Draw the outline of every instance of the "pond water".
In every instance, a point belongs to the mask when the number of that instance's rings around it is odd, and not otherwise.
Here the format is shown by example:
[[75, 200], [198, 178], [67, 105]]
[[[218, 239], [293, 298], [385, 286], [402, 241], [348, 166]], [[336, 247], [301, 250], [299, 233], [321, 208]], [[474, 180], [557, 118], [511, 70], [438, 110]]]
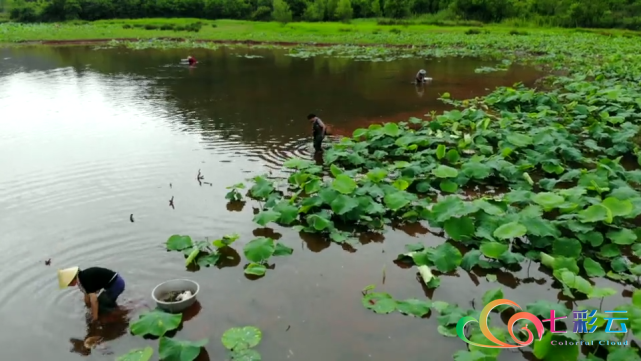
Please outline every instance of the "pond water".
[[[70, 361], [87, 356], [80, 345], [86, 336], [102, 335], [108, 348], [117, 355], [147, 344], [156, 347], [157, 343], [128, 335], [127, 322], [151, 304], [150, 293], [154, 285], [171, 278], [190, 277], [201, 284], [200, 299], [177, 338], [194, 340], [207, 337], [211, 340], [200, 360], [225, 358], [220, 336], [229, 327], [255, 325], [265, 332], [259, 349], [265, 360], [345, 361], [364, 360], [446, 360], [464, 344], [458, 339], [439, 336], [435, 316], [420, 320], [399, 314], [377, 315], [361, 306], [361, 289], [371, 283], [401, 299], [426, 296], [412, 269], [401, 269], [392, 262], [408, 243], [438, 244], [443, 242], [422, 225], [391, 231], [375, 239], [363, 239], [356, 252], [278, 227], [263, 229], [252, 223], [252, 204], [240, 209], [227, 209], [224, 187], [278, 168], [290, 156], [311, 157], [310, 128], [304, 117], [310, 112], [318, 114], [339, 135], [380, 120], [402, 120], [444, 108], [436, 97], [445, 91], [458, 98], [480, 96], [497, 86], [522, 81], [530, 85], [540, 74], [528, 68], [514, 67], [504, 73], [476, 74], [474, 69], [494, 64], [470, 59], [409, 59], [376, 63], [330, 58], [298, 59], [285, 56], [283, 50], [252, 50], [240, 47], [190, 51], [200, 62], [194, 69], [175, 64], [188, 55], [184, 50], [95, 50], [90, 47], [37, 47], [0, 49], [0, 165], [0, 229], [3, 235], [0, 243], [2, 326], [0, 333], [0, 358], [7, 359]], [[296, 249], [291, 257], [278, 257], [275, 269], [258, 281], [249, 281], [243, 274], [244, 259], [221, 269], [208, 267], [192, 274], [185, 269], [183, 255], [165, 252], [163, 243], [171, 234], [186, 234], [195, 239], [214, 239], [230, 232], [242, 235], [234, 245], [241, 255], [243, 245], [257, 236], [271, 236]], [[103, 266], [116, 270], [126, 279], [127, 288], [122, 298], [130, 312], [109, 320], [101, 331], [86, 328], [86, 312], [79, 290], [57, 290], [56, 269], [74, 266]], [[457, 275], [444, 276], [442, 285], [428, 297], [467, 306], [497, 284], [487, 282], [482, 274], [469, 274], [460, 269]], [[524, 305], [552, 288], [546, 276], [534, 267], [498, 277], [507, 298]], [[420, 90], [409, 82], [419, 68], [425, 68], [434, 81]], [[524, 360], [522, 353], [505, 351], [500, 360]], [[115, 356], [94, 351], [90, 359], [111, 361]], [[200, 169], [206, 184], [195, 179]], [[558, 291], [553, 289], [548, 298], [554, 299]], [[175, 209], [168, 205], [173, 196]]]

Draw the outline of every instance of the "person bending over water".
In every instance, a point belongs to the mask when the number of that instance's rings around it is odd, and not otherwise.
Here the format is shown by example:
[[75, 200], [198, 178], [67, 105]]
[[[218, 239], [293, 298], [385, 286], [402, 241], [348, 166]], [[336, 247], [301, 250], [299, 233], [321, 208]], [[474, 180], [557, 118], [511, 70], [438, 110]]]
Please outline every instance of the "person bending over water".
[[98, 321], [99, 311], [107, 313], [113, 310], [117, 307], [116, 301], [125, 289], [125, 283], [123, 278], [115, 272], [106, 268], [96, 267], [91, 267], [81, 271], [78, 267], [73, 267], [58, 271], [59, 289], [64, 289], [70, 286], [77, 286], [83, 292], [86, 305], [90, 307], [93, 321]]
[[416, 84], [421, 84], [425, 82], [426, 82], [426, 77], [425, 79], [426, 73], [427, 72], [423, 69], [421, 69], [416, 75], [416, 76], [415, 80]]
[[324, 138], [326, 134], [326, 127], [322, 120], [314, 114], [308, 114], [307, 119], [312, 123], [313, 135], [313, 143], [316, 154], [322, 152], [322, 143]]

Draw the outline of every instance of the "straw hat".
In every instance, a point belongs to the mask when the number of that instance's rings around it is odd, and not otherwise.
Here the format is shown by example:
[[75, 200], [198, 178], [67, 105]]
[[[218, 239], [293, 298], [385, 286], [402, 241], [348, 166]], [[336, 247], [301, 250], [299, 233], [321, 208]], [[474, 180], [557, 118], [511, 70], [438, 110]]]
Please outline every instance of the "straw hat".
[[79, 268], [80, 267], [73, 267], [65, 269], [61, 270], [58, 270], [58, 276], [60, 290], [61, 289], [67, 288], [72, 281], [76, 276], [78, 274]]

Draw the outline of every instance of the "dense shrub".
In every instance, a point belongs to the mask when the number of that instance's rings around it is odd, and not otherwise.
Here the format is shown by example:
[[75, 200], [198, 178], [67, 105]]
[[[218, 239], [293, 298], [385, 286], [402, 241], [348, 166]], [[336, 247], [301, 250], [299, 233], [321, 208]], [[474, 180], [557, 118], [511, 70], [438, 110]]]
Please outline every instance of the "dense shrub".
[[623, 0], [617, 1], [599, 0], [388, 0], [13, 0], [8, 16], [13, 20], [21, 22], [83, 20], [91, 21], [101, 19], [160, 17], [190, 17], [212, 19], [249, 19], [259, 21], [276, 20], [284, 23], [297, 20], [318, 21], [345, 21], [352, 18], [385, 17], [378, 25], [400, 25], [423, 24], [476, 26], [481, 23], [508, 21], [514, 26], [527, 25], [608, 28], [622, 28], [641, 31], [641, 0]]

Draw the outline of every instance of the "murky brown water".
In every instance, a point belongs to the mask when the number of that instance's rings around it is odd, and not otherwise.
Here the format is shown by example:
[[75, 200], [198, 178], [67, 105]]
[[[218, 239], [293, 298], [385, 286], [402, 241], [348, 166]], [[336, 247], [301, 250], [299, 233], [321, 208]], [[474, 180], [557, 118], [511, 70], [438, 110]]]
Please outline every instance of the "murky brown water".
[[[186, 272], [182, 255], [165, 251], [163, 243], [170, 234], [187, 234], [198, 240], [236, 232], [243, 237], [234, 246], [242, 255], [242, 245], [256, 236], [271, 234], [253, 224], [250, 203], [241, 212], [229, 212], [225, 200], [226, 186], [279, 167], [290, 156], [310, 157], [309, 126], [303, 117], [311, 111], [346, 134], [367, 122], [405, 118], [443, 108], [434, 98], [446, 91], [457, 97], [481, 95], [495, 86], [534, 81], [538, 74], [524, 68], [484, 75], [473, 73], [476, 67], [492, 65], [472, 60], [446, 59], [430, 62], [416, 59], [382, 63], [356, 62], [344, 59], [291, 59], [274, 50], [254, 52], [264, 58], [240, 57], [251, 52], [243, 48], [191, 51], [201, 62], [195, 69], [174, 65], [185, 51], [141, 51], [43, 47], [0, 50], [0, 165], [0, 243], [2, 326], [0, 330], [0, 359], [68, 361], [82, 359], [81, 341], [88, 335], [101, 335], [116, 356], [141, 345], [157, 343], [127, 334], [127, 317], [135, 317], [149, 300], [152, 287], [169, 278], [190, 277], [201, 283], [200, 303], [177, 336], [183, 339], [211, 338], [203, 359], [220, 360], [225, 356], [219, 337], [230, 326], [257, 325], [265, 335], [258, 349], [266, 360], [344, 361], [367, 360], [447, 360], [464, 343], [438, 335], [433, 315], [428, 321], [399, 315], [376, 315], [362, 307], [360, 289], [371, 283], [380, 284], [385, 264], [386, 284], [378, 287], [399, 298], [426, 297], [412, 269], [402, 269], [391, 263], [406, 243], [421, 241], [431, 245], [443, 242], [422, 227], [390, 232], [350, 253], [337, 246], [302, 237], [290, 230], [278, 228], [269, 231], [295, 249], [293, 256], [277, 258], [275, 270], [256, 282], [244, 278], [242, 266]], [[75, 265], [82, 267], [101, 265], [122, 273], [128, 285], [122, 298], [133, 311], [115, 319], [101, 331], [86, 330], [84, 305], [78, 290], [58, 291], [55, 269]], [[443, 284], [429, 297], [466, 306], [496, 284], [460, 269], [457, 275], [443, 277]], [[505, 296], [524, 306], [551, 288], [547, 278], [534, 267], [498, 278], [505, 287]], [[434, 80], [420, 95], [410, 81], [419, 67], [427, 69]], [[521, 360], [522, 355], [505, 351], [500, 360]], [[211, 186], [197, 183], [196, 174], [200, 169]], [[94, 352], [91, 359], [112, 360], [114, 356]], [[174, 197], [175, 210], [168, 206], [169, 198]], [[43, 265], [51, 257], [51, 267]]]

